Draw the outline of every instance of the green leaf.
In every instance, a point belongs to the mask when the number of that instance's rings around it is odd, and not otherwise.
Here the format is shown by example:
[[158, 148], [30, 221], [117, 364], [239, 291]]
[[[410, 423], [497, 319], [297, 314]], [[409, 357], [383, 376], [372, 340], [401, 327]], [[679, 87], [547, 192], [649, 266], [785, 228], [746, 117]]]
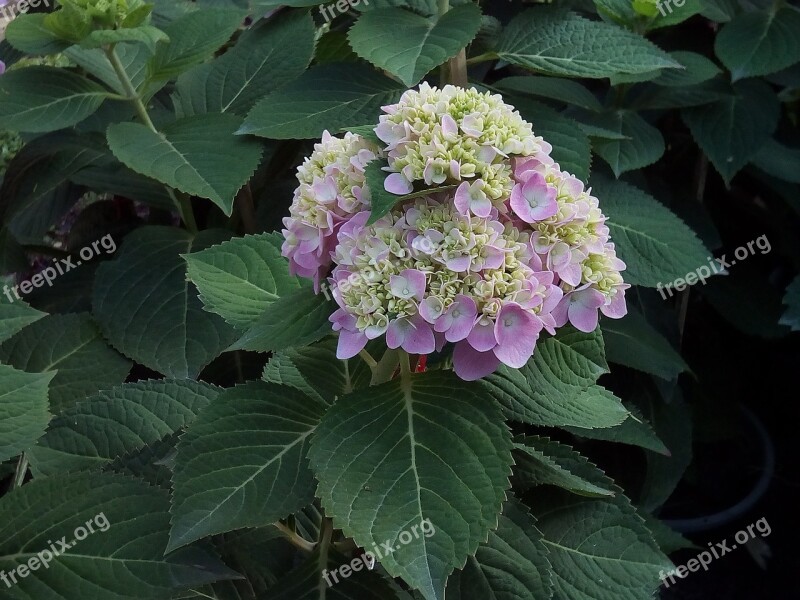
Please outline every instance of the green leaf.
[[253, 107], [239, 131], [240, 134], [251, 134], [276, 139], [304, 139], [319, 138], [324, 130], [339, 131], [347, 127], [376, 121], [382, 106], [397, 101], [405, 88], [402, 84], [386, 77], [367, 65], [349, 63], [322, 65], [311, 69], [294, 81], [268, 96]]
[[150, 61], [148, 71], [151, 79], [169, 79], [179, 75], [193, 66], [205, 61], [227, 42], [243, 22], [243, 13], [237, 10], [207, 9], [191, 12], [178, 18], [164, 28], [170, 43], [159, 45], [156, 53]]
[[757, 80], [746, 80], [734, 85], [731, 94], [716, 102], [704, 106], [683, 110], [682, 115], [695, 140], [728, 185], [735, 174], [754, 157], [776, 130], [779, 117], [779, 103], [775, 94], [765, 82]]
[[400, 534], [428, 519], [437, 532], [429, 537], [419, 536], [379, 560], [391, 576], [401, 577], [428, 600], [443, 600], [447, 576], [467, 559], [495, 526], [508, 483], [511, 461], [511, 440], [498, 408], [483, 395], [479, 386], [461, 381], [449, 372], [429, 372], [355, 392], [339, 400], [326, 414], [316, 432], [309, 455], [320, 486], [317, 491], [327, 512], [339, 527], [359, 545], [370, 550], [386, 541], [396, 546]]
[[769, 139], [760, 149], [753, 159], [753, 164], [766, 173], [780, 179], [794, 183], [800, 183], [800, 148], [791, 148], [779, 143], [773, 139]]
[[796, 35], [800, 28], [800, 12], [795, 8], [787, 6], [776, 10], [773, 6], [766, 10], [742, 13], [723, 27], [715, 39], [715, 53], [729, 70], [733, 81], [749, 77], [768, 75], [788, 67], [800, 61], [800, 36]]
[[552, 597], [553, 591], [549, 551], [542, 541], [542, 535], [536, 526], [536, 521], [527, 507], [512, 498], [504, 504], [497, 529], [490, 532], [488, 542], [482, 543], [474, 557], [469, 557], [464, 569], [453, 574], [447, 582], [447, 600], [519, 600], [525, 598], [535, 598], [539, 600], [546, 600]]
[[692, 460], [693, 421], [692, 410], [683, 399], [679, 391], [674, 393], [669, 397], [654, 393], [651, 386], [638, 390], [637, 399], [645, 414], [671, 451], [668, 456], [647, 451], [647, 470], [640, 497], [639, 504], [643, 510], [654, 511], [658, 509], [671, 497]]
[[[169, 600], [177, 590], [237, 576], [214, 556], [202, 548], [191, 548], [164, 558], [169, 526], [168, 492], [120, 475], [92, 473], [80, 473], [37, 479], [0, 499], [0, 522], [14, 526], [4, 527], [0, 536], [0, 568], [7, 574], [38, 555], [40, 568], [23, 577], [5, 593], [15, 600], [61, 600], [72, 597], [102, 598], [106, 600]], [[75, 546], [51, 559], [44, 568], [44, 550], [61, 549], [57, 539]], [[88, 522], [94, 533], [89, 533]]]
[[[614, 492], [608, 486], [598, 485], [584, 478], [582, 473], [587, 470], [596, 470], [596, 467], [569, 446], [544, 437], [536, 436], [527, 436], [516, 443], [514, 457], [516, 466], [515, 473], [521, 484], [514, 489], [526, 490], [533, 486], [546, 485], [553, 485], [580, 495], [595, 497], [613, 496]], [[577, 464], [581, 468], [574, 468]]]
[[525, 119], [531, 123], [536, 134], [541, 136], [553, 147], [551, 155], [562, 169], [585, 181], [589, 178], [591, 160], [589, 139], [581, 130], [577, 123], [568, 117], [562, 115], [550, 108], [537, 102], [525, 99], [514, 99], [513, 103]]
[[374, 571], [364, 570], [363, 561], [357, 561], [362, 565], [358, 572], [352, 572], [349, 577], [339, 579], [336, 569], [351, 562], [334, 550], [318, 546], [303, 564], [275, 583], [264, 596], [260, 596], [261, 600], [402, 600], [408, 598], [391, 585], [390, 581]]
[[622, 320], [606, 320], [602, 325], [609, 361], [656, 375], [666, 380], [673, 380], [681, 373], [688, 370], [687, 364], [664, 336], [649, 324], [643, 315], [630, 307], [628, 313]]
[[69, 47], [70, 43], [58, 37], [44, 25], [46, 14], [40, 13], [20, 14], [7, 25], [4, 38], [16, 49], [31, 55], [50, 55], [59, 53]]
[[[73, 46], [63, 52], [70, 60], [120, 94], [125, 95], [126, 91], [104, 51], [100, 49], [91, 49]], [[151, 54], [145, 45], [122, 43], [115, 46], [115, 51], [124, 70], [136, 89], [140, 89], [145, 80], [147, 72], [147, 63]]]
[[336, 305], [322, 294], [314, 294], [310, 287], [305, 287], [280, 298], [269, 305], [261, 316], [228, 350], [246, 350], [260, 352], [266, 352], [307, 345], [318, 340], [331, 331], [331, 325], [329, 318], [336, 309]]
[[717, 23], [723, 23], [731, 21], [740, 10], [740, 6], [737, 0], [703, 0], [703, 5], [701, 13], [703, 16]]
[[602, 338], [598, 330], [590, 334], [581, 333], [570, 327], [560, 329], [556, 336], [539, 341], [532, 359], [521, 369], [511, 369], [503, 366], [494, 374], [482, 380], [481, 384], [490, 396], [499, 403], [507, 418], [526, 423], [545, 426], [608, 427], [621, 423], [629, 414], [615, 396], [595, 383], [599, 376], [609, 371], [605, 358]]
[[601, 78], [622, 73], [632, 74], [649, 72], [661, 68], [676, 68], [680, 66], [664, 52], [643, 37], [606, 23], [588, 20], [562, 8], [549, 8], [529, 9], [515, 17], [504, 30], [497, 51], [500, 58], [524, 67], [549, 74], [593, 78]]
[[7, 303], [4, 296], [0, 296], [0, 343], [6, 341], [27, 326], [37, 321], [45, 316], [46, 314], [30, 307], [23, 300]]
[[164, 32], [157, 28], [150, 25], [142, 25], [138, 27], [110, 30], [102, 29], [93, 31], [88, 37], [81, 41], [80, 45], [85, 48], [99, 48], [120, 43], [138, 43], [143, 45], [147, 50], [151, 54], [155, 53], [159, 42], [169, 42], [169, 38]]
[[368, 163], [365, 169], [365, 182], [370, 194], [370, 208], [371, 212], [368, 220], [368, 224], [372, 224], [391, 211], [393, 207], [401, 201], [403, 197], [391, 193], [385, 189], [384, 183], [388, 173], [384, 171], [384, 167], [388, 167], [388, 161], [385, 159], [374, 159]]
[[63, 472], [97, 469], [126, 454], [132, 454], [169, 437], [191, 423], [199, 411], [209, 404], [218, 395], [220, 390], [208, 384], [182, 380], [150, 381], [125, 384], [97, 394], [67, 409], [50, 423], [47, 432], [28, 453], [34, 474], [53, 475]]
[[230, 216], [236, 194], [254, 173], [261, 159], [262, 145], [254, 140], [233, 136], [241, 120], [238, 116], [226, 114], [191, 116], [169, 124], [159, 133], [154, 132], [144, 125], [136, 123], [115, 123], [108, 128], [107, 135], [110, 149], [119, 160], [133, 170], [188, 194], [208, 198]]
[[553, 77], [531, 76], [513, 76], [502, 79], [493, 85], [499, 89], [548, 98], [565, 104], [584, 108], [588, 110], [598, 112], [602, 111], [602, 106], [594, 94], [581, 84], [572, 80]]
[[55, 373], [27, 373], [0, 363], [0, 463], [15, 456], [33, 444], [43, 435], [51, 415], [48, 410], [48, 386]]
[[481, 12], [477, 5], [470, 3], [453, 7], [441, 16], [425, 17], [400, 8], [380, 8], [363, 13], [347, 35], [356, 54], [377, 66], [395, 75], [409, 87], [416, 85], [431, 71], [455, 55], [475, 38], [481, 26]]
[[617, 177], [628, 171], [639, 169], [654, 163], [664, 154], [665, 148], [664, 140], [659, 130], [651, 125], [635, 112], [622, 109], [602, 116], [602, 122], [604, 126], [620, 135], [623, 139], [595, 139], [593, 145], [593, 150], [599, 156], [610, 166]]
[[305, 461], [308, 443], [324, 412], [324, 405], [291, 388], [263, 382], [252, 382], [225, 391], [201, 413], [182, 438], [178, 447], [173, 485], [172, 525], [169, 548], [174, 549], [206, 536], [246, 527], [262, 526], [286, 517], [312, 502], [314, 498], [314, 478]]
[[636, 446], [666, 455], [670, 454], [668, 449], [655, 433], [638, 409], [633, 406], [625, 406], [631, 414], [627, 419], [620, 424], [609, 428], [588, 430], [569, 427], [563, 428], [575, 435], [588, 439], [608, 441]]
[[93, 313], [109, 341], [124, 354], [144, 365], [169, 377], [182, 378], [195, 378], [203, 367], [220, 354], [235, 338], [235, 334], [220, 317], [204, 311], [194, 286], [186, 280], [186, 264], [180, 255], [209, 246], [223, 239], [229, 234], [213, 230], [202, 231], [195, 238], [181, 229], [159, 226], [150, 226], [138, 229], [127, 236], [115, 260], [103, 264], [98, 268], [93, 296]]
[[709, 262], [710, 252], [691, 229], [677, 216], [650, 195], [627, 183], [596, 177], [592, 182], [595, 195], [599, 198], [603, 211], [608, 217], [607, 223], [619, 257], [626, 263], [627, 267], [623, 274], [625, 281], [634, 285], [653, 287], [670, 284], [678, 278], [683, 278]]
[[99, 390], [123, 383], [131, 368], [132, 364], [107, 345], [99, 330], [88, 314], [47, 315], [26, 328], [0, 347], [0, 360], [19, 369], [35, 373], [57, 372], [51, 383], [49, 397], [52, 412], [58, 413]]
[[263, 233], [234, 239], [198, 252], [184, 256], [188, 266], [188, 277], [197, 287], [206, 309], [221, 316], [230, 324], [239, 328], [248, 328], [255, 324], [267, 308], [280, 298], [301, 289], [300, 279], [288, 274], [288, 262], [281, 254], [282, 237], [276, 233]]
[[[672, 568], [671, 562], [660, 550], [643, 521], [619, 489], [615, 487], [616, 497], [609, 499], [594, 499], [577, 496], [563, 490], [543, 489], [533, 496], [533, 512], [543, 536], [543, 542], [549, 549], [556, 597], [565, 600], [641, 600], [652, 598], [660, 583], [658, 572]], [[593, 482], [604, 486], [612, 482], [604, 477]]]
[[48, 132], [72, 126], [88, 117], [97, 110], [109, 94], [103, 87], [79, 75], [65, 69], [42, 66], [33, 66], [11, 71], [0, 77], [0, 128], [23, 132]]
[[255, 103], [270, 92], [297, 78], [305, 71], [313, 55], [315, 33], [313, 21], [309, 14], [301, 12], [290, 12], [264, 22], [245, 32], [233, 47], [220, 57], [209, 63], [199, 66], [179, 76], [174, 97], [178, 117], [207, 113], [230, 112], [245, 116]]
[[316, 344], [276, 353], [265, 367], [262, 378], [266, 381], [290, 386], [327, 405], [331, 405], [339, 398], [361, 387], [365, 387], [370, 384], [371, 374], [365, 363], [358, 357], [347, 360], [340, 360], [336, 358], [337, 339], [329, 338]]
[[704, 56], [693, 52], [681, 51], [670, 52], [671, 57], [686, 68], [683, 70], [668, 70], [662, 71], [661, 75], [653, 81], [656, 85], [671, 87], [681, 87], [695, 85], [714, 78], [722, 72], [720, 68], [710, 60]]
[[800, 277], [796, 277], [787, 288], [783, 301], [783, 303], [787, 308], [780, 320], [780, 324], [788, 326], [794, 331], [800, 330]]

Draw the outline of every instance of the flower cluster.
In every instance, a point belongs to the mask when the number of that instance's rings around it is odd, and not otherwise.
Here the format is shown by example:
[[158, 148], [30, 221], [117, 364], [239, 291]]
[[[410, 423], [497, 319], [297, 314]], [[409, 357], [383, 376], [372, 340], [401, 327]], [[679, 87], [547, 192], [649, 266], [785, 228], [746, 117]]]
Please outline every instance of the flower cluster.
[[[290, 257], [293, 271], [319, 281], [333, 265], [330, 281], [338, 308], [330, 319], [339, 335], [338, 357], [347, 359], [359, 353], [370, 340], [385, 336], [387, 346], [416, 354], [429, 354], [452, 342], [455, 373], [465, 379], [477, 379], [494, 371], [502, 363], [518, 369], [530, 359], [542, 329], [552, 334], [567, 322], [588, 333], [598, 325], [598, 311], [614, 319], [625, 315], [624, 263], [618, 259], [597, 200], [579, 179], [562, 170], [550, 155], [551, 146], [532, 133], [531, 126], [498, 96], [449, 86], [441, 90], [423, 84], [418, 91], [407, 91], [396, 105], [386, 107], [375, 132], [387, 146], [378, 148], [352, 133], [339, 140], [326, 135], [297, 175], [300, 183], [286, 224], [284, 254]], [[387, 191], [399, 194], [417, 192], [372, 224], [363, 167], [381, 155], [388, 159]]]
[[348, 132], [343, 139], [333, 137], [326, 130], [321, 142], [315, 145], [314, 151], [298, 169], [297, 178], [300, 184], [296, 189], [289, 217], [283, 219], [285, 227], [284, 233], [283, 255], [290, 258], [290, 269], [292, 273], [313, 279], [318, 290], [321, 277], [327, 274], [331, 263], [331, 253], [336, 245], [336, 235], [340, 227], [354, 215], [370, 206], [370, 196], [366, 187], [364, 171], [367, 163], [376, 158], [379, 152], [378, 148], [361, 137]]

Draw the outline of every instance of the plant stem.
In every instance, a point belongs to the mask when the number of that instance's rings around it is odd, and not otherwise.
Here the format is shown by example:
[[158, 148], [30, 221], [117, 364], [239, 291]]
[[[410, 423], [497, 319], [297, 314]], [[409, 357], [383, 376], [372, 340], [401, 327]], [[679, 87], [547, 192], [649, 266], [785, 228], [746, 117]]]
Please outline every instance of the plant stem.
[[[127, 96], [129, 101], [133, 103], [136, 112], [143, 124], [155, 133], [161, 135], [153, 124], [142, 99], [125, 70], [115, 50], [115, 46], [111, 45], [105, 48], [105, 53]], [[170, 186], [166, 186], [168, 193], [180, 214], [188, 230], [194, 234], [198, 231], [188, 196], [182, 194], [178, 197]]]
[[28, 470], [29, 462], [25, 453], [22, 453], [19, 458], [16, 469], [14, 477], [11, 484], [11, 488], [12, 490], [21, 486], [22, 486]]
[[470, 65], [475, 64], [482, 62], [497, 60], [498, 58], [497, 54], [493, 52], [487, 52], [470, 58], [466, 60], [466, 65]]
[[372, 376], [371, 385], [376, 385], [387, 382], [391, 380], [397, 368], [399, 361], [399, 351], [395, 350], [387, 349], [383, 356], [377, 364], [377, 366]]
[[378, 368], [378, 363], [369, 353], [366, 349], [362, 349], [359, 354], [364, 361], [370, 368], [374, 375], [376, 369]]
[[401, 372], [401, 378], [405, 379], [410, 376], [411, 371], [410, 368], [410, 358], [408, 353], [403, 350], [399, 350], [399, 360]]
[[449, 4], [449, 0], [438, 0], [438, 14], [440, 17], [444, 15], [448, 11], [450, 7]]
[[281, 522], [280, 521], [273, 524], [287, 537], [288, 541], [300, 549], [307, 552], [313, 552], [317, 544], [308, 541], [301, 537], [294, 531]]

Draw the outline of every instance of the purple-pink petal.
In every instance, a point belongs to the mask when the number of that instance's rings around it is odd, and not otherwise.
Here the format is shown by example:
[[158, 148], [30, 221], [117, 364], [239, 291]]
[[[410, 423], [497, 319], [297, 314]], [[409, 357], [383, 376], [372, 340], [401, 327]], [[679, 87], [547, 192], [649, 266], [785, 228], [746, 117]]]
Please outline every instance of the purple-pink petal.
[[468, 342], [461, 342], [455, 345], [453, 356], [453, 364], [455, 373], [462, 379], [468, 381], [474, 381], [489, 375], [495, 371], [500, 364], [500, 360], [491, 352], [477, 352]]
[[497, 345], [493, 350], [498, 359], [512, 368], [520, 368], [526, 364], [532, 355], [542, 327], [541, 321], [533, 314], [514, 303], [506, 303], [498, 313], [495, 325], [495, 336], [497, 340]]

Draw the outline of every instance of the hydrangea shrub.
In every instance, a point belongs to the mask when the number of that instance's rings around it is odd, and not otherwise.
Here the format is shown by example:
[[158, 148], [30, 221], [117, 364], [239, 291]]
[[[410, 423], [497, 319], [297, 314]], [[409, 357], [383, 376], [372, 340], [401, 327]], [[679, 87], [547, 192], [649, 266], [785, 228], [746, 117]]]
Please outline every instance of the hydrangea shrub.
[[[784, 316], [779, 297], [740, 311], [729, 299], [752, 299], [753, 281], [734, 278], [662, 300], [658, 291], [706, 265], [720, 241], [701, 203], [748, 196], [793, 207], [797, 183], [797, 70], [800, 48], [782, 25], [798, 21], [795, 7], [692, 1], [662, 12], [655, 3], [600, 0], [579, 6], [405, 0], [350, 2], [345, 12], [316, 0], [58, 0], [15, 16], [0, 43], [0, 454], [0, 596], [17, 599], [420, 600], [645, 600], [653, 597], [672, 564], [667, 554], [690, 543], [657, 518], [691, 460], [691, 400], [706, 395], [701, 368], [679, 353], [687, 312], [702, 302], [749, 331], [759, 326], [776, 338], [799, 326], [797, 284], [788, 285]], [[77, 529], [103, 514], [109, 530], [82, 537]], [[688, 35], [706, 35], [705, 53], [684, 51]], [[790, 267], [757, 283], [765, 298]], [[54, 539], [76, 544], [53, 553]]]

